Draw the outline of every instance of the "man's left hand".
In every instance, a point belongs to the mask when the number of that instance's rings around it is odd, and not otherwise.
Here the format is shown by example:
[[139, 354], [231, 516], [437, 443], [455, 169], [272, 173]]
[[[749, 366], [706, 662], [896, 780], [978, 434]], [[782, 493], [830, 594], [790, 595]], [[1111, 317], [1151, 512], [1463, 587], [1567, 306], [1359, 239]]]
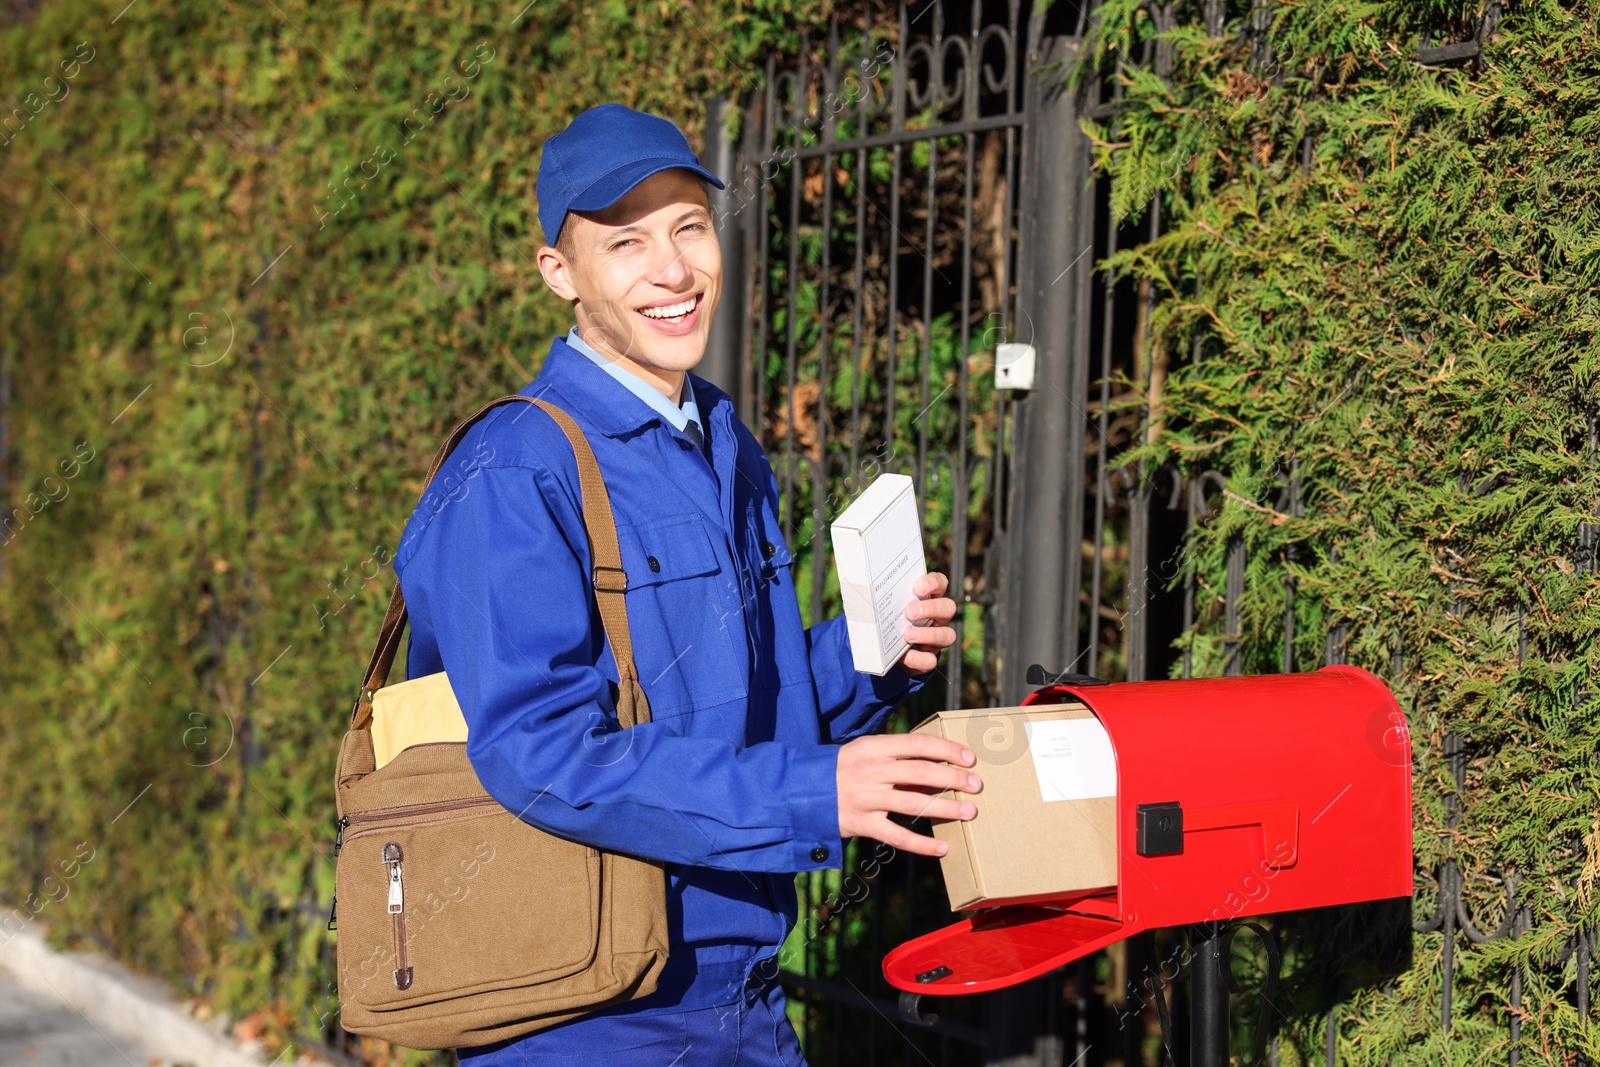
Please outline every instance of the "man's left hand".
[[914, 675], [925, 673], [937, 666], [939, 650], [956, 644], [956, 631], [947, 624], [954, 618], [957, 607], [954, 601], [944, 595], [949, 585], [948, 577], [938, 572], [929, 572], [914, 584], [912, 592], [920, 598], [907, 606], [903, 616], [912, 623], [905, 628], [904, 636], [911, 645], [899, 663], [904, 672]]

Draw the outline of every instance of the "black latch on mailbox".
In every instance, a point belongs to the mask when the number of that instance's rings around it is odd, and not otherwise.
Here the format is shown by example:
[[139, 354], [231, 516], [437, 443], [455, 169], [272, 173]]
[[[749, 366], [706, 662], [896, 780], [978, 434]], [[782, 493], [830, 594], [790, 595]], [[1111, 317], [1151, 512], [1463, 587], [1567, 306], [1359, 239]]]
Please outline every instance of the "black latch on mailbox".
[[1154, 856], [1180, 854], [1183, 850], [1183, 812], [1180, 802], [1173, 801], [1137, 805], [1136, 809], [1137, 823], [1137, 853], [1142, 856]]

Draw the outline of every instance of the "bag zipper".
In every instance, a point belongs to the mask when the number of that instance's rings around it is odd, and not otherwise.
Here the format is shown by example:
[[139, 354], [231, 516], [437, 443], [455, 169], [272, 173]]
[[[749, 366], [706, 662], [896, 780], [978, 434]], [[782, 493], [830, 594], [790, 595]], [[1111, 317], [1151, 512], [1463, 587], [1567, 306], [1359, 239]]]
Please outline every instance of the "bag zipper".
[[341, 820], [345, 825], [356, 823], [378, 821], [465, 808], [499, 804], [492, 798], [486, 797], [449, 800], [426, 804], [349, 814]]
[[402, 847], [394, 841], [386, 844], [382, 852], [382, 861], [386, 870], [388, 885], [387, 909], [392, 918], [393, 932], [397, 965], [393, 972], [393, 979], [396, 989], [407, 990], [412, 985], [413, 971], [409, 965], [406, 940], [402, 859]]
[[[336, 819], [336, 832], [334, 844], [334, 857], [336, 862], [342, 847], [344, 831], [349, 821], [349, 816], [343, 816]], [[327, 923], [327, 930], [332, 931], [336, 930], [336, 916], [337, 898], [335, 893], [330, 902], [330, 910]]]
[[369, 812], [348, 814], [342, 818], [335, 846], [342, 847], [347, 826], [351, 831], [348, 837], [353, 838], [371, 830], [356, 830], [361, 823], [389, 823], [414, 817], [479, 808], [499, 807], [499, 803], [491, 798], [480, 798], [469, 798]]

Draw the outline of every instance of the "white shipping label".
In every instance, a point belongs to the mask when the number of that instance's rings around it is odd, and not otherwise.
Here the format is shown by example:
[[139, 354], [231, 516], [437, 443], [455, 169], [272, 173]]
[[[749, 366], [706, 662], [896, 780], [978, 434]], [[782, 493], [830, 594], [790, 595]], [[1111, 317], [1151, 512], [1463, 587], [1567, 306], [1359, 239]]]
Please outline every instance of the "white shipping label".
[[1116, 768], [1114, 751], [1108, 735], [1098, 718], [1087, 718], [1038, 721], [1025, 721], [1024, 726], [1043, 801], [1081, 800], [1116, 796]]
[[916, 581], [926, 573], [926, 564], [913, 499], [908, 496], [900, 509], [902, 514], [885, 517], [868, 530], [865, 539], [868, 564], [872, 579], [873, 605], [883, 657], [888, 660], [900, 646], [902, 632], [909, 624], [904, 615], [905, 609], [916, 597], [912, 590]]

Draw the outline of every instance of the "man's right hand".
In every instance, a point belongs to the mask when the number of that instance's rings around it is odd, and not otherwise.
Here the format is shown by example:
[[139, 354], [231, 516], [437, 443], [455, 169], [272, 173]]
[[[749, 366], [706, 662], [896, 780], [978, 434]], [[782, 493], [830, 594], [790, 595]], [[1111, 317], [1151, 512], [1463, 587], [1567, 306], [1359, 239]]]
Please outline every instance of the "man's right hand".
[[976, 794], [983, 786], [978, 776], [962, 769], [974, 765], [974, 753], [956, 742], [923, 734], [863, 736], [840, 747], [836, 775], [841, 837], [867, 837], [911, 853], [939, 857], [947, 852], [947, 844], [905, 828], [888, 819], [890, 813], [944, 820], [971, 820], [977, 813], [972, 801], [937, 798], [928, 794], [949, 790]]

